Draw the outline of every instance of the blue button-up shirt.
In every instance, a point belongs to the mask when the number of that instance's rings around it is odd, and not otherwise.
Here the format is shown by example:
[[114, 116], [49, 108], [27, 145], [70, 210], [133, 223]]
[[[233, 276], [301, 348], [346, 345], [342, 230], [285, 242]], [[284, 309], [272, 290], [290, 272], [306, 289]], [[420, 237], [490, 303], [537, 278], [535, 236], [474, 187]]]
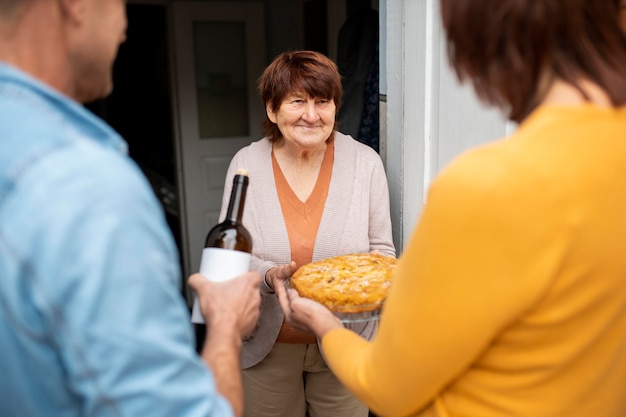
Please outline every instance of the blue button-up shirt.
[[232, 416], [232, 409], [218, 394], [211, 373], [195, 352], [188, 310], [180, 293], [180, 276], [176, 249], [161, 208], [143, 175], [126, 153], [126, 143], [108, 126], [81, 106], [21, 72], [0, 63], [0, 417], [112, 416], [141, 417]]

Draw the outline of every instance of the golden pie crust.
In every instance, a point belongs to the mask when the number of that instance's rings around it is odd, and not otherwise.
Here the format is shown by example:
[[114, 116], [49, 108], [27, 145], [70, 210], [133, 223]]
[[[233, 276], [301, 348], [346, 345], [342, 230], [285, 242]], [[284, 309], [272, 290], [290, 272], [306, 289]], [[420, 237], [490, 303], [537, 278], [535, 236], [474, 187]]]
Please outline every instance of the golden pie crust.
[[312, 299], [326, 306], [332, 311], [346, 313], [360, 313], [379, 310], [386, 297], [392, 282], [392, 276], [397, 264], [397, 258], [371, 253], [351, 254], [338, 256], [303, 265], [293, 275], [290, 283], [291, 287], [297, 290], [300, 296]]

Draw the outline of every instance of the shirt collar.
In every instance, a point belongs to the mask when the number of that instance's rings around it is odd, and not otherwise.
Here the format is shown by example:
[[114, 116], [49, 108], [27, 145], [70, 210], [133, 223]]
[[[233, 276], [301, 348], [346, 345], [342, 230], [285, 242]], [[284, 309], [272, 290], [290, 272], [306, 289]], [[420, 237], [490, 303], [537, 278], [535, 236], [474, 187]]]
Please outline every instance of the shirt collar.
[[45, 84], [39, 80], [24, 72], [0, 61], [0, 95], [6, 99], [11, 96], [18, 100], [28, 100], [32, 106], [36, 106], [55, 117], [59, 118], [69, 129], [82, 136], [87, 137], [107, 147], [112, 148], [124, 154], [128, 154], [128, 146], [125, 140], [111, 127], [105, 122], [82, 105], [71, 98]]

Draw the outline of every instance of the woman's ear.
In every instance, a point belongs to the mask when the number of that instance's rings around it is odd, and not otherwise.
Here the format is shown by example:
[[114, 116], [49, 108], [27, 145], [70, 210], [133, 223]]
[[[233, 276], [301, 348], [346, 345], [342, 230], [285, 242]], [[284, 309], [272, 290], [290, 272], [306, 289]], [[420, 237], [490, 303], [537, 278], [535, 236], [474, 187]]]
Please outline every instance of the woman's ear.
[[270, 103], [268, 101], [266, 104], [266, 111], [268, 118], [271, 122], [276, 124], [277, 122], [276, 115], [273, 110]]

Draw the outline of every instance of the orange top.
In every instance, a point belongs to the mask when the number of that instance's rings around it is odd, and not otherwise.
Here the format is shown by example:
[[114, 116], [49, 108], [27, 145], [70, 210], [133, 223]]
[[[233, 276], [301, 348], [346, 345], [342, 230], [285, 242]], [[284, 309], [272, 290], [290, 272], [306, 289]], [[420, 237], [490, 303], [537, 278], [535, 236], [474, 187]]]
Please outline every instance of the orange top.
[[371, 343], [347, 329], [333, 329], [321, 341], [325, 360], [339, 380], [378, 415], [391, 416], [450, 417], [469, 416], [492, 417], [524, 416], [619, 417], [626, 415], [626, 258], [623, 251], [626, 232], [626, 109], [603, 108], [588, 104], [577, 106], [541, 106], [521, 124], [512, 137], [468, 151], [447, 166], [432, 183], [425, 206], [412, 237], [401, 256], [375, 338]]
[[[296, 262], [297, 267], [311, 262], [318, 230], [329, 189], [334, 159], [334, 144], [331, 139], [328, 143], [315, 186], [309, 198], [304, 202], [299, 199], [290, 186], [283, 174], [272, 151], [272, 162], [278, 196], [286, 226], [290, 244], [291, 254], [291, 259]], [[284, 322], [276, 342], [285, 343], [316, 343], [315, 336], [299, 332]]]

